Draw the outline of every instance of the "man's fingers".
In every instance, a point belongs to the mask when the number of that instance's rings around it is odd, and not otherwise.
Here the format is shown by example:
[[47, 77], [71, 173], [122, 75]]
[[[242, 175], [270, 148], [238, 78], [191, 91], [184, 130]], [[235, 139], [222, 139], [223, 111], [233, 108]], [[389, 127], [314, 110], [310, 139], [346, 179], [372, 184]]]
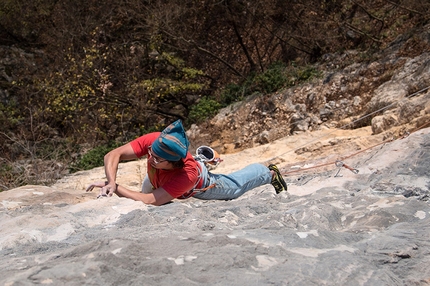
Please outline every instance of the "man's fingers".
[[97, 198], [108, 197], [112, 196], [113, 193], [108, 186], [103, 186], [105, 187], [101, 187], [99, 194], [97, 197]]
[[105, 186], [105, 182], [100, 181], [98, 182], [94, 182], [89, 185], [86, 190], [88, 192], [93, 190], [95, 188], [93, 187], [98, 187], [103, 188]]
[[97, 199], [102, 197], [106, 197], [106, 195], [104, 191], [102, 190], [105, 188], [101, 188], [97, 197]]
[[106, 185], [106, 183], [104, 182], [94, 182], [89, 186], [87, 187], [86, 191], [88, 192], [92, 191], [95, 187], [99, 187], [100, 189], [99, 193], [97, 197], [97, 198], [104, 197], [110, 197], [113, 195], [115, 191], [115, 187], [109, 186], [111, 185]]
[[87, 187], [86, 192], [89, 192], [93, 190], [95, 186], [92, 184], [91, 185]]

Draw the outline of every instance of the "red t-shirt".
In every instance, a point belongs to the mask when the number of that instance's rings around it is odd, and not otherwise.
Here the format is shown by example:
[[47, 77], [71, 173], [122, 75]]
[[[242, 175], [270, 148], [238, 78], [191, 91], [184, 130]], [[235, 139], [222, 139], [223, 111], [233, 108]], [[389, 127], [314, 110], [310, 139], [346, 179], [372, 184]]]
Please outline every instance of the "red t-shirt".
[[[199, 174], [200, 166], [198, 162], [196, 162], [190, 152], [187, 152], [187, 156], [183, 159], [184, 163], [184, 167], [180, 169], [165, 170], [153, 168], [149, 163], [147, 164], [148, 176], [151, 183], [154, 188], [162, 188], [175, 198], [180, 197], [194, 188], [200, 188], [203, 182], [202, 177], [196, 187], [196, 183], [199, 179]], [[145, 155], [149, 156], [148, 149], [161, 133], [159, 132], [154, 132], [142, 136], [130, 142], [134, 152], [138, 158], [139, 158]]]

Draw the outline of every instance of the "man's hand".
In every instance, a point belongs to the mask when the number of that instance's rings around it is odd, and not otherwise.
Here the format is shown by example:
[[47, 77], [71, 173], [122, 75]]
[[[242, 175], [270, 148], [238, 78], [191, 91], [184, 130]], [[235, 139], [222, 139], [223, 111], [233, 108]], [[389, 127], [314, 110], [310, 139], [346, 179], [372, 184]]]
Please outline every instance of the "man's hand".
[[104, 181], [104, 182], [98, 181], [100, 182], [94, 182], [89, 185], [86, 190], [86, 192], [92, 191], [95, 187], [101, 188], [98, 196], [97, 197], [97, 198], [111, 196], [114, 194], [117, 188], [117, 184], [115, 182], [110, 184]]

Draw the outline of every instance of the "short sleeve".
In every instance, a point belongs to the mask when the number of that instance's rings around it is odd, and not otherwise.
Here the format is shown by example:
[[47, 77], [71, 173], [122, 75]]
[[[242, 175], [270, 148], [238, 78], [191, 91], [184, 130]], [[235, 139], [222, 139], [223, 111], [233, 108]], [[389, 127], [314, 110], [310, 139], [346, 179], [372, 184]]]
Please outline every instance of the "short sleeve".
[[130, 142], [130, 144], [134, 152], [138, 158], [148, 154], [148, 149], [161, 133], [162, 132], [152, 132], [154, 133], [149, 133], [138, 138]]

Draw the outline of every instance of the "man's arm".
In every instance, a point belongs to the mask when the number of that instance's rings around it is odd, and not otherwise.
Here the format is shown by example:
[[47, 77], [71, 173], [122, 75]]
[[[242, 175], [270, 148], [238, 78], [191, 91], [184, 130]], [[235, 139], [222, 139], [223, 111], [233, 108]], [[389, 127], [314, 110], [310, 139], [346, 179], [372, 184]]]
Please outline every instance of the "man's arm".
[[175, 198], [173, 197], [162, 188], [158, 188], [156, 189], [151, 193], [147, 194], [129, 190], [121, 186], [117, 185], [116, 191], [115, 192], [118, 196], [122, 197], [126, 197], [137, 201], [141, 201], [146, 204], [150, 204], [152, 205], [159, 206], [169, 202]]
[[147, 194], [129, 190], [116, 184], [116, 178], [118, 167], [120, 161], [136, 159], [137, 157], [130, 143], [128, 143], [111, 151], [105, 155], [104, 160], [105, 172], [107, 180], [107, 183], [101, 182], [97, 182], [90, 185], [87, 189], [87, 191], [91, 191], [95, 187], [101, 187], [100, 195], [105, 195], [112, 196], [114, 192], [121, 197], [125, 197], [148, 204], [159, 206], [169, 202], [175, 198], [173, 197], [162, 188], [158, 188], [153, 191], [153, 193]]
[[129, 160], [136, 159], [137, 157], [130, 143], [128, 143], [111, 151], [104, 156], [104, 162], [105, 172], [107, 180], [107, 185], [103, 187], [102, 193], [112, 196], [116, 189], [116, 178], [119, 162], [123, 160]]

